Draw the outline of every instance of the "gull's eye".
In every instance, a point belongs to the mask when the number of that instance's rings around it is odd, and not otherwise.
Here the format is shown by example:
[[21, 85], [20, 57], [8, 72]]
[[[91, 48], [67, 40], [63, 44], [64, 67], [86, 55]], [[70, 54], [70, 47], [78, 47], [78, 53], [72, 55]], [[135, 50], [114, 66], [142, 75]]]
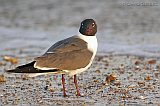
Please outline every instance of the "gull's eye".
[[92, 23], [92, 27], [95, 27], [95, 25], [96, 24]]
[[83, 24], [84, 25], [82, 22], [81, 27], [82, 28], [84, 28]]

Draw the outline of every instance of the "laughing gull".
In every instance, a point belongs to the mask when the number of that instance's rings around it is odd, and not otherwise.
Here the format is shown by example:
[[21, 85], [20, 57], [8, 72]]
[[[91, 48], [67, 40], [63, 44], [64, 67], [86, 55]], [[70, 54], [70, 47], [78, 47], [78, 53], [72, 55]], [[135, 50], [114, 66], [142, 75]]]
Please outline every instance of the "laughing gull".
[[96, 22], [92, 19], [85, 19], [85, 20], [81, 22], [80, 28], [79, 30], [80, 34], [73, 36], [63, 40], [59, 41], [49, 48], [42, 56], [38, 57], [35, 58], [33, 62], [23, 65], [11, 70], [6, 71], [8, 72], [19, 73], [30, 73], [35, 74], [40, 73], [47, 74], [51, 73], [56, 74], [62, 74], [62, 82], [63, 92], [64, 96], [66, 96], [65, 87], [65, 82], [64, 75], [67, 74], [70, 76], [74, 76], [74, 83], [76, 88], [77, 96], [80, 96], [80, 92], [79, 91], [77, 82], [76, 78], [76, 74], [80, 73], [86, 70], [90, 67], [95, 56], [97, 51], [97, 45], [98, 47], [97, 39], [95, 35], [97, 31], [97, 27]]

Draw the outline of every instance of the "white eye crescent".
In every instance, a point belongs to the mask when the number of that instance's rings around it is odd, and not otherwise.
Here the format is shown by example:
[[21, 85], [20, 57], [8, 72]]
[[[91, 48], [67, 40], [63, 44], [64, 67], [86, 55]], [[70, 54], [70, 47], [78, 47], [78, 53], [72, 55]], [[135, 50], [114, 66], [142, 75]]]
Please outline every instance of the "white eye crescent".
[[95, 27], [95, 25], [96, 24], [92, 23], [92, 27]]

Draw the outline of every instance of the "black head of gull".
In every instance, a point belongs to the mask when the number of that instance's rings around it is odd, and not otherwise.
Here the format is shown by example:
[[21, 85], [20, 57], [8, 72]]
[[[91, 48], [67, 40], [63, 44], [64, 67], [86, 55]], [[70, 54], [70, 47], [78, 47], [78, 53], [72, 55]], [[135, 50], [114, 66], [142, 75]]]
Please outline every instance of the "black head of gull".
[[86, 19], [82, 21], [81, 24], [79, 31], [81, 34], [88, 36], [94, 36], [95, 35], [97, 31], [97, 27], [96, 22], [92, 19]]

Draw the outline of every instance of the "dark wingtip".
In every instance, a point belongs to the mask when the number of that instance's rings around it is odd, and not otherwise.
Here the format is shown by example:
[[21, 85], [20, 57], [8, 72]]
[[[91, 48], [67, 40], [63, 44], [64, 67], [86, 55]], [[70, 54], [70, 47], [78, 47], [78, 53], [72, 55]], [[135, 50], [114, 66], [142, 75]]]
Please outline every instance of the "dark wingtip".
[[34, 60], [33, 62], [31, 62], [27, 64], [19, 66], [14, 69], [4, 71], [7, 73], [29, 73], [31, 71], [35, 71], [35, 68], [33, 66], [35, 62]]
[[7, 70], [4, 72], [9, 73], [14, 73], [15, 71], [15, 69], [11, 69], [13, 70]]

